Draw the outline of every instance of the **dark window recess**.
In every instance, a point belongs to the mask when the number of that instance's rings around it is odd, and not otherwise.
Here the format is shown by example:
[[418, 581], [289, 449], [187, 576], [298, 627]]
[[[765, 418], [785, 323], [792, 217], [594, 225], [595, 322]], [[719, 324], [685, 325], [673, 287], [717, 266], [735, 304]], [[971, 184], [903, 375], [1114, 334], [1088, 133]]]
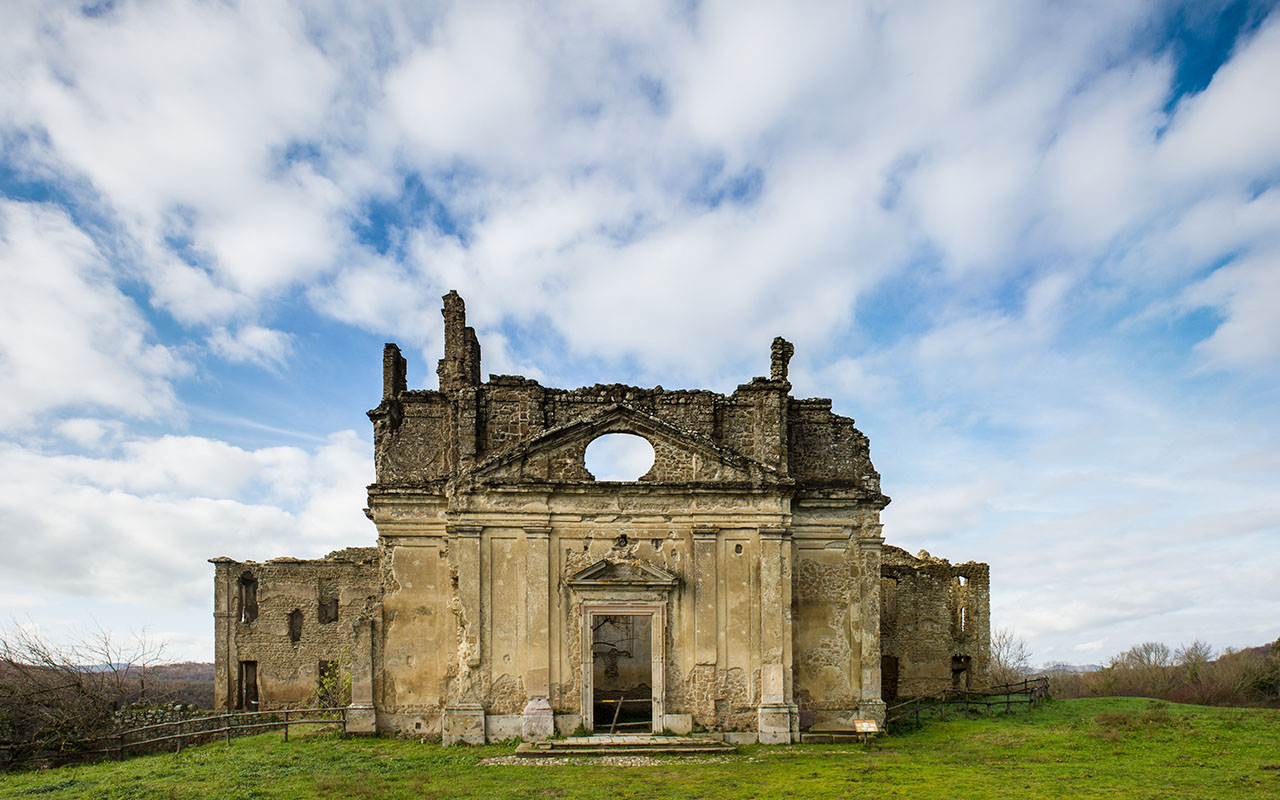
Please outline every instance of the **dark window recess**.
[[297, 643], [301, 640], [303, 625], [303, 613], [298, 609], [294, 609], [288, 616], [288, 622], [289, 638], [292, 643]]
[[331, 599], [329, 600], [321, 600], [318, 605], [318, 619], [321, 624], [327, 624], [338, 620], [338, 603], [337, 599]]
[[958, 690], [962, 689], [966, 690], [970, 688], [970, 672], [971, 658], [968, 656], [955, 656], [951, 659], [952, 673], [952, 688]]
[[883, 700], [890, 705], [896, 702], [898, 696], [899, 664], [897, 657], [885, 655], [881, 657], [881, 673], [882, 695]]
[[880, 581], [881, 603], [881, 619], [882, 627], [891, 628], [896, 624], [898, 613], [898, 579], [891, 577], [882, 577]]
[[251, 573], [246, 572], [241, 575], [239, 582], [240, 621], [248, 623], [255, 621], [258, 615], [257, 588], [257, 581]]
[[239, 687], [237, 708], [255, 712], [258, 708], [259, 702], [257, 671], [257, 661], [240, 661], [239, 666]]

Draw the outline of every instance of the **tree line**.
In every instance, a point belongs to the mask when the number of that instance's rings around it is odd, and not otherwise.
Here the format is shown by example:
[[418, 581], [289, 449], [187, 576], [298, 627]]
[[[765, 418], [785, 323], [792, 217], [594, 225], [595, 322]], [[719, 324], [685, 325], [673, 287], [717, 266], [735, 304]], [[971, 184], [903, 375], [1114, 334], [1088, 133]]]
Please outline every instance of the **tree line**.
[[1144, 642], [1111, 657], [1097, 671], [1077, 671], [1059, 663], [1037, 670], [1030, 667], [1031, 653], [1024, 640], [1006, 629], [996, 629], [991, 636], [991, 680], [993, 684], [1012, 682], [1033, 675], [1047, 675], [1050, 680], [1050, 695], [1056, 698], [1115, 696], [1137, 696], [1191, 704], [1225, 706], [1280, 706], [1280, 638], [1268, 645], [1242, 649], [1227, 648], [1219, 652], [1208, 643], [1198, 639], [1175, 648], [1160, 642]]

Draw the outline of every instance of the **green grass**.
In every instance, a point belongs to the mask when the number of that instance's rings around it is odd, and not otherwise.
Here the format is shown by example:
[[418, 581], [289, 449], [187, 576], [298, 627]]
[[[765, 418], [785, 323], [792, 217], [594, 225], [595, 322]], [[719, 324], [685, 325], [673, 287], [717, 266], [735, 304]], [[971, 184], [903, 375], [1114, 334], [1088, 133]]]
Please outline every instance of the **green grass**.
[[447, 748], [410, 740], [342, 738], [332, 735], [295, 733], [287, 743], [276, 733], [125, 761], [0, 776], [0, 797], [103, 798], [473, 798], [731, 798], [902, 797], [959, 799], [989, 797], [1052, 798], [1280, 798], [1280, 711], [1187, 706], [1129, 697], [1054, 701], [1030, 713], [931, 723], [910, 733], [882, 738], [865, 750], [861, 745], [808, 745], [785, 747], [749, 747], [726, 763], [689, 763], [671, 759], [657, 766], [613, 767], [586, 762], [567, 766], [480, 766], [479, 759], [512, 753], [513, 745]]

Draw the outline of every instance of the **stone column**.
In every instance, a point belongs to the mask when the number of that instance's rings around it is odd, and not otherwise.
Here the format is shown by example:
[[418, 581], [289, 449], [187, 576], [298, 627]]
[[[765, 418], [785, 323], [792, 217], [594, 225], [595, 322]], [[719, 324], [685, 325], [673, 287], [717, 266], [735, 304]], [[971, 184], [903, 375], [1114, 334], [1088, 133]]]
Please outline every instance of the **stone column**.
[[345, 728], [345, 733], [371, 734], [376, 733], [376, 712], [373, 700], [373, 653], [375, 626], [372, 612], [361, 614], [353, 623], [354, 638], [350, 668], [351, 684], [351, 701], [347, 709]]
[[460, 633], [457, 654], [456, 675], [450, 683], [447, 702], [442, 715], [442, 738], [444, 745], [459, 742], [482, 745], [485, 741], [485, 713], [479, 697], [480, 671], [482, 666], [481, 647], [481, 555], [480, 540], [482, 525], [448, 525], [450, 562], [457, 575], [457, 593], [453, 600], [453, 609], [458, 618]]
[[882, 698], [880, 628], [881, 619], [880, 580], [883, 538], [877, 535], [881, 526], [875, 525], [871, 536], [861, 535], [856, 540], [860, 571], [858, 607], [856, 618], [859, 622], [858, 634], [861, 646], [861, 700], [858, 708], [859, 716], [864, 719], [874, 719], [883, 724], [885, 715], [885, 704]]
[[237, 658], [234, 637], [234, 624], [236, 620], [234, 578], [231, 566], [234, 562], [226, 558], [210, 559], [215, 565], [214, 593], [215, 647], [214, 707], [228, 711], [234, 708], [237, 688], [236, 679]]
[[758, 711], [758, 735], [761, 743], [770, 744], [790, 743], [792, 739], [793, 720], [798, 720], [798, 710], [789, 696], [789, 666], [787, 659], [791, 635], [789, 565], [790, 536], [786, 527], [760, 529], [761, 665], [760, 705]]
[[710, 727], [715, 723], [715, 675], [719, 649], [717, 605], [718, 586], [717, 577], [717, 528], [700, 526], [693, 529], [694, 623], [694, 666], [692, 677], [694, 697], [693, 712], [699, 725]]
[[550, 527], [526, 526], [524, 530], [527, 548], [526, 573], [527, 595], [527, 670], [525, 684], [528, 700], [523, 712], [522, 737], [525, 741], [539, 741], [554, 735], [554, 719], [553, 710], [549, 703], [550, 671], [550, 619], [549, 615], [550, 563]]

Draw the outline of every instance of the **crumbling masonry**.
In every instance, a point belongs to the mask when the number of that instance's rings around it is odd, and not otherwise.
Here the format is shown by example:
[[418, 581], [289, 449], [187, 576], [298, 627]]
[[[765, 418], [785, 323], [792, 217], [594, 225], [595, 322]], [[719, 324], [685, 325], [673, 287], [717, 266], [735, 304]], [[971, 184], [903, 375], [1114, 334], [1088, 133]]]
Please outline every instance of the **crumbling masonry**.
[[[480, 376], [480, 347], [458, 294], [444, 297], [445, 345], [437, 391], [407, 389], [405, 362], [394, 343], [384, 348], [382, 401], [372, 412], [377, 482], [369, 487], [367, 514], [377, 527], [377, 547], [344, 549], [319, 560], [276, 559], [262, 564], [215, 558], [216, 694], [220, 707], [266, 709], [317, 702], [317, 684], [332, 688], [334, 674], [350, 681], [349, 729], [440, 736], [445, 742], [544, 737], [577, 729], [725, 732], [726, 737], [776, 743], [796, 741], [801, 729], [838, 729], [855, 719], [883, 719], [886, 700], [953, 687], [984, 688], [988, 647], [988, 568], [973, 562], [959, 565], [885, 546], [878, 515], [887, 504], [863, 434], [824, 399], [792, 399], [786, 373], [793, 346], [774, 340], [770, 376], [753, 379], [730, 394], [610, 385], [560, 391], [518, 376]], [[655, 450], [652, 468], [633, 482], [597, 482], [584, 464], [586, 446], [608, 433], [640, 436]]]

